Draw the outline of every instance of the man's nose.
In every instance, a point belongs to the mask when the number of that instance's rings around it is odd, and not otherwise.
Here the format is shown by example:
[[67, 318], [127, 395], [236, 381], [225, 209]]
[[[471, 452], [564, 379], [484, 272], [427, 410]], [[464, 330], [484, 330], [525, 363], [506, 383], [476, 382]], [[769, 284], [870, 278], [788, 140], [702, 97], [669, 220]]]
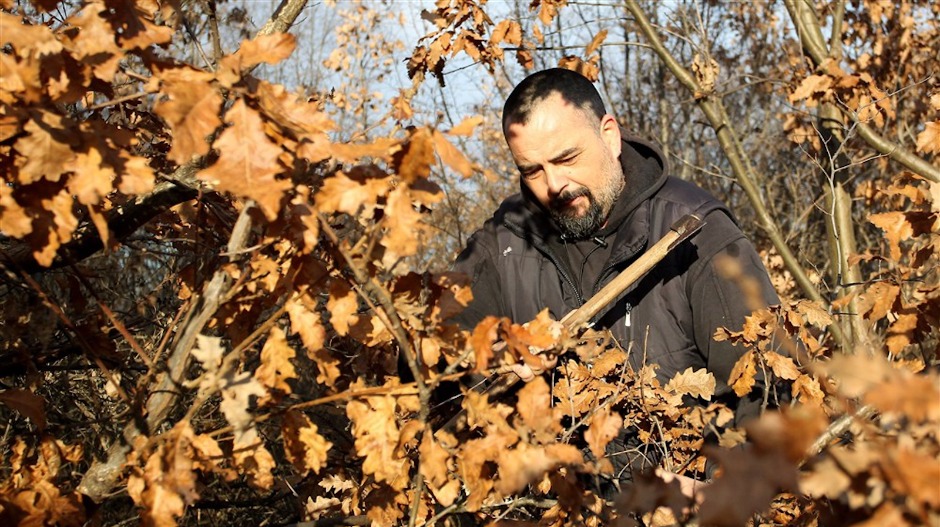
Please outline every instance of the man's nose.
[[556, 167], [545, 168], [546, 182], [549, 195], [556, 196], [562, 192], [568, 184], [568, 179], [563, 169]]

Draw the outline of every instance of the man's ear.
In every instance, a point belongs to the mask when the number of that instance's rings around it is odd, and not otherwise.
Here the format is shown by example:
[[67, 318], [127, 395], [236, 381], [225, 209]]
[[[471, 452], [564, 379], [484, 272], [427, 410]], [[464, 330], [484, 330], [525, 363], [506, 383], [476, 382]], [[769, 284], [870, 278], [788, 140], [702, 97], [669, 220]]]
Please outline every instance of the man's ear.
[[615, 117], [610, 114], [605, 114], [601, 121], [601, 129], [600, 127], [601, 136], [615, 157], [619, 158], [622, 146], [621, 139], [621, 129]]

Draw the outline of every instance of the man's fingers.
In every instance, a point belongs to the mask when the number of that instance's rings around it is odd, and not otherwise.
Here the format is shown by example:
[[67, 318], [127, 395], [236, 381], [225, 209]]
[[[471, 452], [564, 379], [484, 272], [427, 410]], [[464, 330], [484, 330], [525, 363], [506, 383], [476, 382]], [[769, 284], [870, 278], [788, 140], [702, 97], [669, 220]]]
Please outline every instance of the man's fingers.
[[553, 368], [557, 363], [557, 356], [538, 356], [540, 364], [541, 362], [541, 367], [537, 366], [531, 366], [525, 362], [516, 363], [508, 366], [509, 370], [516, 374], [522, 381], [527, 382], [531, 381], [538, 375], [549, 369]]
[[702, 498], [701, 491], [707, 484], [704, 482], [693, 479], [683, 475], [679, 475], [662, 469], [658, 468], [656, 474], [668, 483], [674, 480], [678, 481], [682, 494], [689, 498], [700, 502]]
[[524, 382], [528, 382], [532, 380], [536, 375], [534, 371], [527, 365], [523, 363], [518, 363], [516, 364], [509, 365], [509, 369], [515, 374]]
[[554, 368], [557, 363], [557, 355], [553, 355], [551, 356], [540, 356], [542, 364], [542, 371]]

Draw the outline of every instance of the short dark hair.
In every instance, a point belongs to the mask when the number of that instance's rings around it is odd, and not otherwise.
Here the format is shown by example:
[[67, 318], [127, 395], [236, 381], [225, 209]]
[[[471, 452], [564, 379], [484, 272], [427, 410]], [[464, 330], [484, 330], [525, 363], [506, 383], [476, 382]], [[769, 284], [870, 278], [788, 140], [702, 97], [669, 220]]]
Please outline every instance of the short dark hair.
[[516, 86], [506, 101], [503, 108], [502, 124], [505, 131], [509, 124], [516, 123], [526, 124], [531, 113], [542, 101], [557, 93], [566, 101], [590, 115], [595, 115], [599, 122], [606, 113], [604, 104], [596, 88], [586, 77], [574, 71], [562, 68], [551, 68], [534, 73], [527, 77]]

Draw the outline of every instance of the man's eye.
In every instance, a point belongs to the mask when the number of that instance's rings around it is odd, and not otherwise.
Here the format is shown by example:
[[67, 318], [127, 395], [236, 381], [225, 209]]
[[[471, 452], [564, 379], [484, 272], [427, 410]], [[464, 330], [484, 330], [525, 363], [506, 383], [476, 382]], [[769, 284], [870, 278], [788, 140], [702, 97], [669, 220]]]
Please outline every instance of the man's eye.
[[529, 171], [525, 171], [521, 173], [522, 177], [527, 180], [532, 180], [536, 178], [538, 176], [539, 172], [538, 170], [533, 170]]

